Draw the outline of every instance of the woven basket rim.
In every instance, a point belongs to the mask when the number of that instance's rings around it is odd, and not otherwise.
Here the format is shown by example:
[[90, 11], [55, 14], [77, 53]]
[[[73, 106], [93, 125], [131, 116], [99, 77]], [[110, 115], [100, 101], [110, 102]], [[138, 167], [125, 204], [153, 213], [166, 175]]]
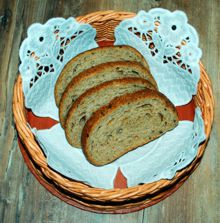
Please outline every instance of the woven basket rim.
[[[155, 194], [163, 188], [172, 185], [187, 174], [189, 174], [200, 160], [204, 152], [210, 134], [213, 121], [214, 105], [214, 100], [212, 90], [212, 86], [206, 71], [201, 62], [200, 61], [201, 75], [200, 83], [198, 87], [198, 93], [195, 99], [196, 104], [200, 106], [205, 123], [205, 130], [207, 138], [205, 142], [200, 147], [196, 159], [188, 166], [182, 170], [176, 173], [175, 177], [170, 180], [164, 179], [147, 184], [134, 186], [123, 189], [115, 188], [117, 189], [104, 189], [91, 187], [82, 183], [67, 179], [51, 169], [47, 165], [46, 159], [41, 149], [36, 142], [33, 134], [29, 128], [26, 120], [21, 76], [19, 75], [14, 86], [13, 105], [13, 111], [15, 124], [20, 138], [26, 146], [34, 161], [41, 169], [43, 174], [44, 174], [50, 179], [54, 181], [61, 188], [79, 196], [83, 196], [87, 199], [93, 201], [102, 201], [104, 202], [110, 200], [117, 202], [123, 201], [127, 199], [134, 199], [148, 194], [151, 195]], [[115, 20], [120, 21], [126, 18], [132, 17], [136, 13], [111, 11], [99, 11], [83, 16], [78, 17], [76, 21], [83, 22], [87, 22], [93, 25], [100, 25], [109, 21]]]

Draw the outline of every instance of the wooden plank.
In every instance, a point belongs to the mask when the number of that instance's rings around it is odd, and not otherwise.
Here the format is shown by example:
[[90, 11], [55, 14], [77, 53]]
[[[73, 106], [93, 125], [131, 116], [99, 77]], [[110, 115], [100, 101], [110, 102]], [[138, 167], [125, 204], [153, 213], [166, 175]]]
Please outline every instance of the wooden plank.
[[[213, 83], [213, 90], [217, 99], [220, 95], [220, 83], [219, 74], [220, 66], [219, 62], [220, 48], [220, 16], [219, 14], [220, 2], [215, 0], [206, 1], [202, 0], [187, 1], [183, 0], [169, 0], [165, 1], [159, 0], [113, 0], [84, 0], [78, 1], [62, 0], [58, 1], [48, 0], [10, 0], [12, 1], [2, 0], [0, 6], [0, 115], [0, 222], [75, 222], [98, 223], [104, 222], [108, 223], [119, 222], [133, 223], [140, 222], [176, 222], [180, 223], [187, 222], [219, 222], [220, 204], [220, 181], [217, 173], [220, 173], [220, 150], [218, 149], [220, 136], [219, 126], [220, 120], [220, 107], [218, 101], [216, 101], [215, 121], [210, 141], [208, 145], [207, 150], [200, 166], [184, 185], [173, 195], [162, 202], [145, 210], [125, 215], [106, 215], [86, 212], [70, 206], [61, 201], [46, 191], [35, 179], [27, 169], [17, 146], [16, 135], [12, 118], [11, 106], [12, 100], [12, 89], [17, 72], [19, 62], [18, 51], [21, 42], [26, 36], [27, 27], [34, 22], [38, 22], [45, 23], [49, 18], [60, 16], [65, 17], [82, 15], [93, 11], [110, 9], [130, 11], [136, 12], [141, 9], [148, 10], [154, 7], [163, 7], [172, 10], [182, 10], [186, 12], [190, 23], [198, 30], [200, 37], [200, 45], [203, 50], [203, 56], [202, 60], [206, 67]], [[2, 21], [6, 9], [10, 9], [7, 14], [6, 19]]]
[[[12, 89], [14, 80], [16, 76], [17, 70], [17, 64], [10, 63], [13, 61], [12, 54], [12, 50], [11, 46], [14, 45], [13, 39], [14, 35], [15, 26], [16, 6], [16, 1], [4, 2], [0, 2], [0, 12], [1, 20], [0, 27], [0, 99], [0, 157], [1, 168], [0, 175], [0, 222], [5, 222], [6, 218], [10, 223], [12, 218], [7, 216], [7, 214], [9, 211], [9, 207], [13, 208], [16, 204], [17, 199], [16, 196], [16, 185], [20, 183], [19, 175], [14, 179], [12, 181], [12, 168], [14, 161], [17, 166], [17, 171], [22, 164], [15, 157], [17, 145], [15, 134], [14, 126], [12, 120], [11, 104], [12, 102]], [[13, 73], [13, 67], [14, 69], [15, 73]], [[13, 219], [15, 215], [13, 212]]]

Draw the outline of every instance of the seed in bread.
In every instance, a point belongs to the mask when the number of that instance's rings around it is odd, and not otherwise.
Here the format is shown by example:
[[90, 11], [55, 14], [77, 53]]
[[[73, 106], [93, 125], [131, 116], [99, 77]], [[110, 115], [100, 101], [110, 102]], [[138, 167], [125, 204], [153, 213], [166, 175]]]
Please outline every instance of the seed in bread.
[[124, 62], [110, 62], [98, 65], [84, 71], [79, 74], [74, 78], [72, 80], [64, 92], [61, 99], [59, 106], [59, 116], [61, 124], [64, 127], [67, 115], [70, 108], [74, 103], [77, 98], [87, 90], [100, 84], [104, 82], [116, 79], [127, 77], [141, 77], [149, 81], [155, 86], [157, 85], [154, 79], [148, 70], [141, 65], [140, 63], [123, 61]]
[[111, 101], [109, 104], [98, 109], [85, 124], [82, 134], [82, 146], [84, 154], [91, 163], [97, 166], [101, 166], [112, 162], [128, 152], [157, 138], [163, 134], [177, 126], [178, 118], [176, 110], [173, 104], [162, 94], [157, 91], [151, 90], [148, 89], [121, 96]]
[[147, 88], [155, 90], [156, 88], [148, 81], [144, 79], [140, 78], [124, 78], [122, 79], [114, 80], [103, 83], [99, 85], [88, 90], [77, 99], [71, 108], [68, 114], [65, 126], [66, 137], [69, 143], [73, 146], [77, 148], [81, 148], [81, 136], [83, 128], [86, 122], [94, 112], [102, 106], [108, 104], [111, 100], [124, 94], [130, 93], [145, 89]]
[[96, 65], [107, 62], [120, 61], [135, 61], [140, 63], [149, 70], [149, 67], [146, 61], [142, 55], [135, 49], [129, 46], [107, 46], [103, 47], [100, 47], [86, 51], [78, 55], [71, 60], [66, 64], [59, 77], [56, 83], [55, 88], [55, 99], [57, 106], [59, 106], [60, 100], [64, 91], [72, 79], [74, 77], [84, 70]]

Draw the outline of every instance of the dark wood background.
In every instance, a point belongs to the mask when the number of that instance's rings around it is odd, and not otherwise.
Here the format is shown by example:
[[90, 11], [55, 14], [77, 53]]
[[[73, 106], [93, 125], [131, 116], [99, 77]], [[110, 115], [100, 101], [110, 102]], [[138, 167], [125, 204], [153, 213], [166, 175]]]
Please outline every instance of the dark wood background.
[[[164, 223], [189, 223], [194, 222], [215, 223], [220, 222], [220, 151], [219, 147], [220, 133], [220, 108], [218, 100], [220, 92], [220, 16], [220, 0], [106, 0], [4, 0], [0, 0], [0, 222], [5, 223], [57, 222], [104, 223], [136, 223], [151, 222], [155, 223], [159, 222]], [[16, 132], [14, 126], [12, 112], [12, 91], [14, 82], [17, 74], [19, 61], [18, 53], [21, 42], [25, 37], [27, 28], [29, 25], [35, 22], [45, 23], [49, 18], [58, 16], [68, 18], [70, 15], [75, 17], [99, 10], [105, 10], [112, 9], [136, 12], [141, 9], [148, 10], [155, 7], [162, 7], [170, 10], [174, 10], [178, 9], [186, 12], [190, 23], [197, 29], [200, 39], [200, 46], [203, 51], [202, 61], [207, 69], [213, 84], [213, 89], [216, 101], [215, 119], [211, 136], [205, 155], [199, 167], [179, 190], [170, 197], [154, 206], [138, 212], [124, 215], [97, 214], [84, 211], [68, 205], [52, 195], [43, 188], [27, 169], [20, 152], [18, 148]]]

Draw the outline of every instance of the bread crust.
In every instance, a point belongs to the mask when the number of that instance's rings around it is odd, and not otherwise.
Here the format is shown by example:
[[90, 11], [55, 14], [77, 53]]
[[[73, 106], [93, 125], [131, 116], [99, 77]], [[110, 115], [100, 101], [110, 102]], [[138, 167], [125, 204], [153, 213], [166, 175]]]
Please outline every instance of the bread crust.
[[[96, 126], [98, 124], [108, 115], [110, 114], [119, 107], [126, 104], [134, 102], [138, 100], [149, 98], [157, 98], [162, 99], [165, 103], [165, 107], [168, 109], [172, 110], [175, 116], [176, 122], [176, 126], [178, 122], [178, 117], [177, 112], [175, 106], [171, 103], [169, 99], [167, 98], [161, 93], [157, 91], [146, 89], [148, 90], [143, 90], [132, 93], [127, 94], [114, 99], [107, 105], [103, 106], [95, 112], [93, 114], [90, 118], [86, 123], [83, 129], [81, 137], [81, 142], [84, 154], [91, 163], [97, 166], [101, 165], [95, 161], [97, 160], [93, 160], [92, 158], [87, 151], [88, 150], [87, 145], [88, 140], [89, 136], [92, 131]], [[127, 153], [128, 152], [136, 148], [137, 147], [132, 147], [128, 149]], [[147, 143], [143, 143], [142, 145], [146, 144]], [[114, 161], [113, 159], [112, 162]]]
[[64, 67], [61, 73], [56, 82], [54, 91], [55, 97], [55, 101], [57, 106], [59, 106], [60, 100], [59, 91], [60, 85], [65, 76], [67, 72], [70, 68], [72, 63], [76, 62], [78, 59], [86, 55], [89, 55], [94, 52], [102, 52], [106, 50], [111, 50], [111, 51], [117, 48], [123, 49], [127, 49], [128, 51], [132, 51], [140, 58], [142, 62], [144, 67], [150, 71], [149, 66], [141, 53], [134, 48], [130, 46], [126, 45], [120, 45], [116, 46], [107, 46], [99, 47], [89, 50], [83, 52], [79, 54], [75, 57], [70, 60]]
[[68, 130], [68, 125], [70, 122], [72, 118], [72, 116], [75, 112], [78, 107], [84, 99], [89, 97], [95, 93], [103, 89], [105, 89], [108, 87], [115, 86], [113, 85], [120, 84], [128, 84], [126, 83], [134, 84], [141, 83], [146, 85], [146, 89], [148, 86], [155, 90], [156, 90], [155, 86], [152, 85], [149, 81], [142, 78], [134, 77], [126, 77], [128, 78], [116, 79], [105, 82], [92, 88], [91, 88], [85, 92], [74, 102], [67, 115], [66, 121], [65, 124], [65, 132], [67, 140], [70, 144], [73, 144], [69, 142], [73, 141], [71, 139], [72, 136]]

